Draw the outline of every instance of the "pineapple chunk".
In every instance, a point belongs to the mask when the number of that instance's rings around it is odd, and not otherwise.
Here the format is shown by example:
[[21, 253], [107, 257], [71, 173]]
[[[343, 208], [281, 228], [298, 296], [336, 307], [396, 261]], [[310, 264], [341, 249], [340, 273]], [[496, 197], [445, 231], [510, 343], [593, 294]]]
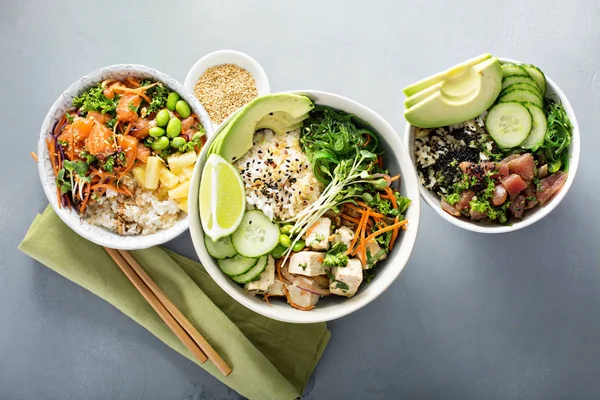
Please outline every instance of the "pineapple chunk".
[[193, 164], [183, 168], [179, 174], [179, 177], [180, 181], [191, 179], [195, 166], [195, 164]]
[[183, 154], [175, 154], [171, 156], [167, 159], [169, 165], [169, 169], [174, 173], [177, 174], [183, 170], [186, 167], [195, 163], [197, 159], [197, 155], [194, 150]]
[[136, 167], [132, 169], [132, 173], [134, 177], [134, 178], [140, 186], [144, 187], [145, 185], [145, 170], [140, 167]]
[[180, 200], [177, 205], [178, 207], [179, 208], [187, 214], [188, 212], [188, 199], [187, 197]]
[[152, 156], [147, 159], [145, 174], [145, 181], [144, 186], [146, 189], [150, 189], [155, 190], [158, 186], [160, 173], [163, 166], [161, 157], [156, 156]]
[[189, 180], [180, 184], [174, 188], [170, 190], [169, 191], [169, 197], [173, 199], [180, 199], [184, 198], [188, 196], [189, 189], [190, 187], [190, 182]]
[[164, 166], [161, 170], [159, 178], [162, 185], [163, 185], [170, 189], [176, 186], [179, 182], [179, 178], [165, 167]]

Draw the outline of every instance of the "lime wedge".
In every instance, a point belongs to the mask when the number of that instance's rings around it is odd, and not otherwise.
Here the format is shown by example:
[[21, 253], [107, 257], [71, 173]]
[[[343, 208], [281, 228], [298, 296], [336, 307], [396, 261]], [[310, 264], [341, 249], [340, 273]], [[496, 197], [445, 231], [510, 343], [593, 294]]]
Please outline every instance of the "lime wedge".
[[243, 182], [236, 168], [219, 155], [211, 154], [204, 167], [200, 184], [199, 203], [201, 221], [205, 233], [214, 241], [229, 235], [235, 231], [241, 223], [245, 210], [246, 201]]

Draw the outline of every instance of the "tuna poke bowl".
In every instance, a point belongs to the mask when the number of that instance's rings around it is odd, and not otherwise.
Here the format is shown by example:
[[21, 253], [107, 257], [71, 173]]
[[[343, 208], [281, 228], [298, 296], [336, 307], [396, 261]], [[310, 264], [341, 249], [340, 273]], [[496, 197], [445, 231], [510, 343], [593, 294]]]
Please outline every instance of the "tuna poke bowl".
[[404, 116], [408, 123], [405, 134], [405, 139], [416, 167], [423, 197], [443, 218], [463, 228], [479, 232], [507, 232], [525, 227], [544, 217], [563, 199], [572, 183], [579, 162], [579, 131], [573, 109], [563, 92], [536, 66], [509, 60], [501, 60], [489, 54], [483, 54], [404, 88], [406, 97]]
[[190, 181], [198, 155], [206, 139], [207, 116], [197, 101], [184, 93], [180, 85], [168, 77], [145, 66], [112, 66], [96, 72], [73, 84], [55, 103], [43, 126], [38, 150], [40, 173], [48, 198], [61, 218], [76, 231], [92, 241], [109, 247], [131, 249], [151, 246], [169, 240], [187, 228], [187, 198]]
[[342, 97], [320, 92], [291, 92], [266, 95], [255, 99], [225, 121], [216, 135], [207, 144], [195, 169], [189, 195], [190, 229], [194, 245], [206, 269], [220, 286], [242, 304], [264, 315], [287, 322], [313, 322], [333, 319], [354, 311], [370, 301], [387, 288], [404, 267], [414, 244], [419, 221], [418, 186], [410, 158], [390, 126], [376, 114], [365, 107]]

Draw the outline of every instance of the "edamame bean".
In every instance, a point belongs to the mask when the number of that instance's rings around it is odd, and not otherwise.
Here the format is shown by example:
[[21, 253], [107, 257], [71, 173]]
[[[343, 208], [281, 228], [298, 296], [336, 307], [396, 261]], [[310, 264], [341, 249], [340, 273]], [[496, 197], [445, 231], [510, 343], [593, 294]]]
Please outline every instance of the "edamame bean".
[[284, 225], [280, 230], [282, 234], [286, 234], [287, 235], [291, 234], [293, 229], [293, 225]]
[[289, 248], [291, 245], [291, 241], [290, 237], [284, 234], [281, 234], [279, 237], [279, 243], [286, 248]]
[[168, 110], [167, 109], [163, 109], [156, 114], [155, 120], [157, 124], [159, 127], [163, 127], [167, 125], [170, 119], [170, 114]]
[[176, 110], [179, 115], [184, 119], [190, 116], [191, 115], [191, 111], [190, 107], [187, 102], [183, 100], [179, 100], [176, 104]]
[[167, 137], [163, 136], [159, 138], [152, 143], [152, 148], [157, 151], [158, 151], [165, 149], [168, 145], [169, 147], [169, 141]]
[[176, 104], [180, 99], [179, 93], [173, 92], [169, 94], [166, 105], [168, 110], [173, 111], [176, 109]]
[[278, 259], [282, 257], [286, 250], [286, 248], [280, 244], [279, 244], [272, 250], [271, 254], [274, 258]]
[[174, 117], [169, 120], [166, 130], [167, 136], [170, 138], [174, 138], [180, 135], [182, 127], [182, 123], [178, 118]]
[[153, 127], [149, 129], [149, 135], [156, 138], [163, 136], [165, 134], [165, 130], [163, 128], [159, 127]]
[[171, 140], [171, 147], [178, 148], [182, 146], [186, 143], [186, 141], [183, 137], [179, 136], [174, 138]]
[[294, 244], [293, 249], [294, 252], [298, 252], [305, 248], [306, 245], [304, 240], [300, 240]]

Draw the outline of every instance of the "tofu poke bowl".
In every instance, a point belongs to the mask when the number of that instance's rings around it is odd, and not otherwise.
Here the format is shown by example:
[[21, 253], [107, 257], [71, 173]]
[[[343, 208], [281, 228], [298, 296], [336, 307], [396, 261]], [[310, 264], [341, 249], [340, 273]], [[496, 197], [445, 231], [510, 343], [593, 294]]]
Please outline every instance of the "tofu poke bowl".
[[189, 195], [190, 231], [195, 248], [203, 264], [214, 280], [237, 301], [256, 312], [274, 319], [296, 323], [310, 323], [331, 320], [358, 310], [381, 294], [397, 277], [408, 261], [417, 236], [420, 214], [417, 177], [409, 155], [393, 129], [385, 120], [365, 106], [343, 97], [319, 91], [301, 91], [265, 95], [255, 99], [226, 120], [207, 143], [194, 170]]
[[187, 230], [187, 195], [195, 163], [208, 134], [212, 133], [212, 126], [205, 111], [195, 98], [187, 94], [179, 83], [161, 72], [141, 65], [113, 65], [84, 76], [69, 87], [54, 103], [42, 126], [37, 155], [39, 172], [45, 192], [54, 209], [64, 222], [86, 239], [104, 246], [128, 250], [150, 247], [170, 240]]
[[417, 171], [422, 197], [444, 219], [464, 229], [485, 233], [503, 233], [523, 228], [534, 223], [550, 213], [564, 198], [572, 183], [578, 167], [580, 150], [579, 129], [571, 104], [559, 87], [536, 66], [483, 54], [404, 88], [406, 125], [405, 140]]

